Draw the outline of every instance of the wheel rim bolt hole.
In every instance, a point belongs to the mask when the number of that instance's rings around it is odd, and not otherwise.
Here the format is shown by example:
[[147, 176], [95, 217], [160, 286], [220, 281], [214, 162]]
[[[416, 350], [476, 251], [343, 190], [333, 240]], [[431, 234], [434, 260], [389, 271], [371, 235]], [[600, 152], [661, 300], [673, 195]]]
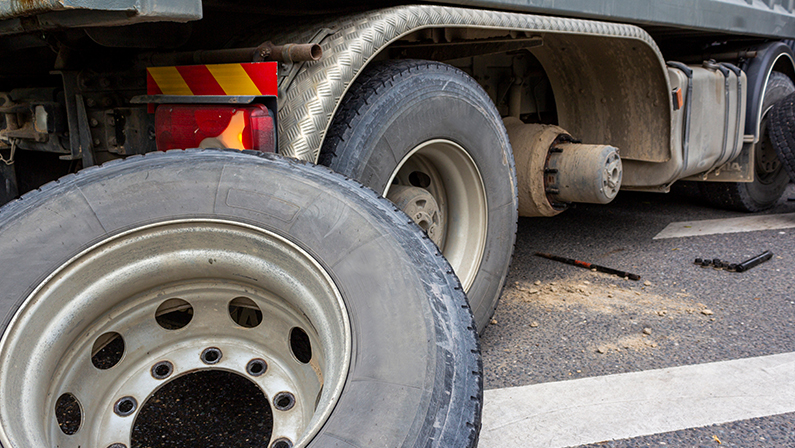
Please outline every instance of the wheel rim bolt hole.
[[293, 394], [288, 392], [279, 392], [275, 397], [273, 401], [274, 406], [277, 410], [282, 411], [287, 411], [293, 408], [295, 404], [295, 398]]
[[293, 446], [292, 442], [288, 439], [286, 438], [280, 438], [276, 440], [275, 440], [271, 446], [271, 448], [292, 448]]
[[82, 420], [82, 412], [80, 404], [76, 397], [70, 393], [65, 393], [58, 398], [55, 407], [55, 414], [58, 425], [62, 432], [67, 435], [74, 435], [80, 428]]
[[177, 298], [173, 298], [165, 301], [158, 308], [155, 314], [156, 322], [163, 328], [169, 330], [177, 330], [185, 327], [191, 322], [194, 312], [193, 307], [185, 300]]
[[120, 399], [115, 403], [114, 408], [114, 413], [121, 417], [125, 417], [130, 415], [134, 413], [137, 408], [137, 400], [133, 397], [127, 396]]
[[266, 372], [268, 368], [267, 362], [261, 359], [252, 359], [247, 365], [246, 370], [248, 374], [255, 377], [260, 376]]
[[172, 374], [174, 369], [172, 363], [168, 361], [162, 361], [157, 363], [152, 367], [151, 372], [152, 376], [156, 379], [160, 380], [168, 378]]
[[200, 357], [202, 361], [206, 364], [211, 365], [216, 364], [220, 361], [223, 356], [221, 350], [215, 347], [211, 347], [206, 349], [202, 352]]
[[306, 332], [299, 327], [292, 328], [289, 336], [289, 340], [292, 353], [299, 362], [306, 364], [310, 362], [312, 358], [312, 351], [311, 342]]
[[416, 187], [423, 188], [428, 188], [431, 184], [432, 181], [430, 176], [428, 174], [418, 171], [414, 171], [409, 174], [408, 179], [411, 185]]

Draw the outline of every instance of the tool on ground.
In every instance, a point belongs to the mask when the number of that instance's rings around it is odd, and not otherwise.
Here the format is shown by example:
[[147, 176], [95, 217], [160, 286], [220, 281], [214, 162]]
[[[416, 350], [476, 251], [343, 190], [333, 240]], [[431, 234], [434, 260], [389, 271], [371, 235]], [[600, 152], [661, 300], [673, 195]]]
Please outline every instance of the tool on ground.
[[738, 272], [743, 272], [748, 270], [762, 263], [771, 259], [774, 253], [767, 251], [763, 252], [763, 253], [745, 261], [737, 265], [736, 270]]
[[536, 252], [535, 255], [537, 256], [564, 263], [577, 266], [596, 271], [615, 275], [637, 281], [641, 278], [640, 275], [635, 274], [611, 268], [577, 260], [558, 256], [546, 253]]
[[774, 253], [766, 251], [761, 254], [756, 256], [741, 263], [731, 263], [727, 261], [723, 261], [718, 258], [713, 259], [705, 258], [695, 258], [694, 263], [695, 264], [702, 267], [712, 267], [719, 270], [722, 269], [732, 272], [744, 272], [762, 263], [771, 259]]

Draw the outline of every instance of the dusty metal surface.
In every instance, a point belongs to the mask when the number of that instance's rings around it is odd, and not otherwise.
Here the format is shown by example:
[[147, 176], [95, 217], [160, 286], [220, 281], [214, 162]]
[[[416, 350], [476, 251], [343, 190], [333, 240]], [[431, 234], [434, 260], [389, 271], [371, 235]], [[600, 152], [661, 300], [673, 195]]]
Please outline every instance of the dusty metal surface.
[[41, 14], [41, 16], [35, 18], [36, 25], [45, 28], [59, 25], [94, 26], [101, 26], [105, 24], [129, 24], [144, 21], [164, 20], [177, 21], [199, 20], [202, 16], [202, 0], [26, 0], [2, 0], [0, 4], [0, 28], [0, 35], [23, 31], [32, 25], [23, 26], [18, 19]]
[[561, 134], [566, 134], [564, 129], [551, 125], [525, 124], [515, 117], [508, 117], [504, 121], [512, 146], [516, 165], [519, 202], [519, 215], [525, 217], [543, 216], [547, 217], [554, 216], [562, 212], [566, 207], [553, 207], [545, 192], [544, 171], [549, 149]]
[[200, 15], [194, 18], [201, 18], [201, 0], [116, 0], [112, 1], [100, 0], [8, 0], [0, 2], [0, 19], [5, 19], [36, 14], [46, 12], [76, 9], [108, 11], [131, 11], [141, 15], [168, 16], [180, 17], [187, 15], [195, 16], [197, 11]]
[[[644, 30], [635, 26], [582, 20], [480, 10], [423, 5], [390, 8], [342, 18], [330, 18], [325, 22], [307, 24], [273, 37], [274, 42], [320, 42], [325, 56], [320, 62], [305, 63], [298, 68], [288, 68], [281, 79], [279, 120], [280, 152], [285, 155], [311, 161], [316, 160], [328, 126], [340, 100], [361, 70], [389, 44], [416, 30], [430, 28], [465, 26], [479, 28], [539, 34], [546, 43], [563, 46], [572, 39], [585, 39], [594, 46], [606, 47], [618, 55], [624, 46], [629, 52], [634, 47], [636, 54], [631, 56], [634, 67], [645, 69], [644, 85], [633, 84], [652, 98], [641, 106], [626, 108], [629, 101], [612, 89], [610, 78], [616, 74], [615, 70], [606, 69], [598, 73], [589, 83], [598, 87], [596, 92], [568, 107], [563, 115], [568, 130], [576, 134], [595, 133], [594, 138], [611, 137], [607, 140], [622, 150], [622, 156], [633, 147], [644, 149], [651, 159], [668, 159], [670, 139], [670, 124], [666, 110], [670, 105], [664, 61], [654, 41]], [[653, 130], [646, 129], [642, 140], [635, 146], [625, 133], [627, 120], [640, 121], [650, 111], [664, 118], [649, 123]], [[593, 106], [594, 97], [604, 114], [601, 118], [586, 119], [587, 105]], [[566, 72], [550, 53], [542, 62]], [[632, 77], [625, 74], [612, 81], [613, 87]], [[589, 64], [596, 60], [590, 55], [580, 55]]]
[[442, 0], [443, 3], [474, 7], [493, 8], [518, 11], [630, 22], [640, 24], [662, 25], [722, 32], [783, 38], [788, 37], [795, 37], [795, 18], [793, 2], [785, 0], [694, 0], [639, 1], [589, 0], [557, 0], [553, 1], [531, 0]]
[[622, 159], [650, 162], [665, 162], [671, 158], [671, 113], [672, 107], [666, 70], [661, 70], [662, 58], [656, 46], [629, 39], [618, 39], [608, 35], [597, 35], [581, 32], [569, 32], [561, 34], [551, 34], [545, 37], [543, 46], [531, 50], [544, 67], [552, 84], [558, 113], [558, 124], [575, 138], [591, 144], [608, 144], [619, 148]]

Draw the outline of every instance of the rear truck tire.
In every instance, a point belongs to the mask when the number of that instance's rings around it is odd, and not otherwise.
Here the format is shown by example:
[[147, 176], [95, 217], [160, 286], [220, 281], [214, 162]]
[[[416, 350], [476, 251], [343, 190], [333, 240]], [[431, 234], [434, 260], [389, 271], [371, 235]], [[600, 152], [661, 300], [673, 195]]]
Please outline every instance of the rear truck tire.
[[[4, 447], [82, 446], [86, 447], [231, 445], [274, 448], [350, 446], [409, 447], [475, 447], [480, 423], [482, 375], [475, 323], [460, 284], [434, 244], [402, 213], [372, 191], [327, 169], [267, 154], [213, 150], [157, 152], [86, 169], [36, 190], [0, 208], [0, 444]], [[269, 416], [258, 423], [270, 427], [256, 439], [253, 427], [231, 429], [220, 422], [193, 427], [168, 416], [198, 393], [214, 393], [231, 377], [243, 380]], [[179, 403], [158, 394], [199, 376], [203, 382]], [[243, 401], [212, 395], [210, 407], [230, 406], [239, 420]], [[214, 412], [200, 407], [186, 410], [191, 418]], [[174, 428], [186, 428], [182, 444], [172, 438]]]
[[772, 146], [773, 146], [791, 181], [795, 182], [795, 93], [791, 93], [787, 97], [775, 104], [770, 113], [768, 121], [768, 130]]
[[484, 90], [465, 72], [446, 64], [417, 60], [397, 60], [378, 63], [368, 68], [358, 77], [341, 103], [322, 146], [319, 162], [336, 171], [356, 179], [394, 202], [427, 232], [451, 264], [463, 284], [474, 313], [478, 330], [483, 331], [493, 314], [506, 277], [513, 250], [518, 216], [518, 200], [515, 167], [509, 139], [498, 111]]
[[747, 212], [758, 212], [772, 207], [782, 195], [790, 179], [782, 163], [772, 142], [769, 126], [770, 112], [774, 105], [795, 91], [795, 86], [787, 76], [779, 72], [772, 72], [768, 80], [762, 106], [762, 117], [759, 141], [754, 148], [754, 182], [706, 182], [700, 183], [700, 190], [703, 198], [715, 207]]

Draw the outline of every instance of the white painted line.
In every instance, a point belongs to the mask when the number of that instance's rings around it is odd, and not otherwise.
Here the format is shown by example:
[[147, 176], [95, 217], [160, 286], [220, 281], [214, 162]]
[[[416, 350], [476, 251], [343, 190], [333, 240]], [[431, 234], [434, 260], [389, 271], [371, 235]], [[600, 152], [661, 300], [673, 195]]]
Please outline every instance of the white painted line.
[[734, 218], [696, 221], [676, 222], [670, 224], [652, 239], [658, 239], [684, 237], [704, 235], [747, 232], [752, 231], [795, 228], [795, 213], [788, 214], [762, 215]]
[[634, 437], [791, 412], [795, 412], [795, 353], [785, 354], [590, 378], [485, 391], [483, 420], [480, 447], [523, 448], [556, 448]]

